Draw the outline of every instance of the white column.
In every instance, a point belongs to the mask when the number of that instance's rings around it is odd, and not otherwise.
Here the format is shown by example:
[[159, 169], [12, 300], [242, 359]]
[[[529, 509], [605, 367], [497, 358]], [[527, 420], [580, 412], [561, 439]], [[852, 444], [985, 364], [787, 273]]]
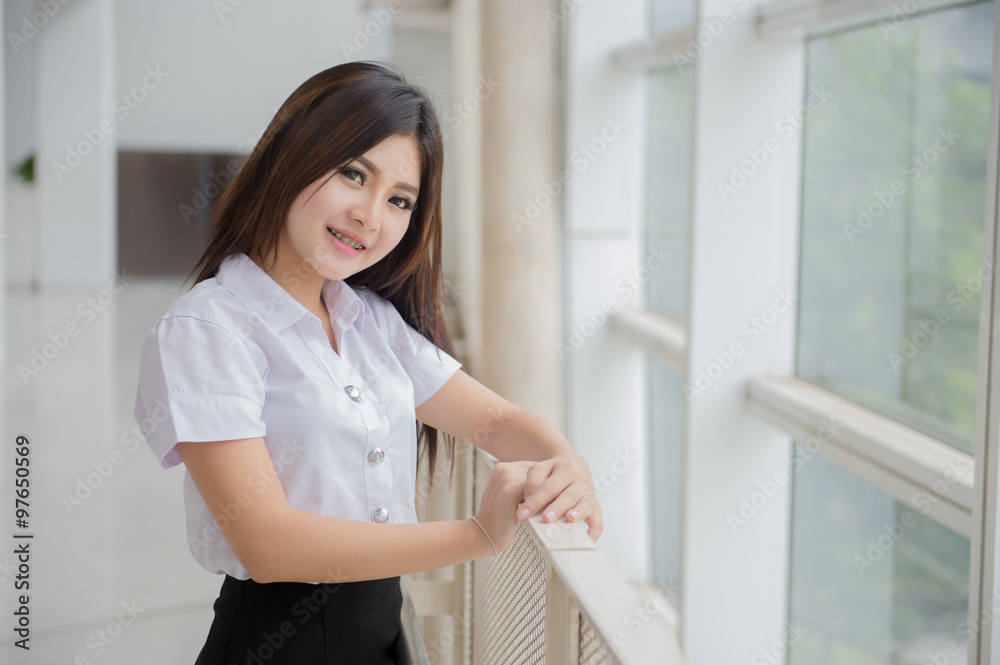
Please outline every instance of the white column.
[[483, 246], [482, 171], [482, 113], [475, 92], [480, 89], [482, 29], [479, 0], [451, 0], [452, 103], [442, 111], [442, 123], [451, 127], [451, 144], [456, 239], [458, 250], [456, 290], [465, 334], [465, 352], [470, 364], [470, 373], [477, 374], [482, 366], [483, 354], [482, 342], [483, 328], [482, 289]]
[[106, 284], [117, 271], [116, 212], [116, 124], [121, 116], [115, 109], [114, 27], [113, 0], [80, 0], [64, 6], [58, 2], [37, 2], [37, 16], [49, 16], [45, 22], [39, 18], [37, 32], [33, 37], [36, 60], [36, 209], [39, 280], [43, 288], [54, 286], [87, 289]]
[[[743, 397], [747, 379], [762, 374], [790, 375], [794, 369], [795, 310], [782, 302], [782, 293], [796, 295], [800, 132], [779, 132], [778, 123], [801, 105], [805, 58], [801, 41], [767, 43], [756, 39], [753, 26], [755, 3], [703, 0], [701, 7], [700, 53], [695, 57], [696, 97], [687, 384], [701, 391], [686, 401], [688, 430], [685, 445], [682, 644], [690, 663], [750, 663], [762, 650], [783, 637], [787, 618], [790, 492], [789, 482], [767, 484], [780, 471], [789, 472], [790, 439], [748, 412]], [[770, 494], [745, 524], [731, 523], [727, 515], [739, 513], [742, 501], [761, 491], [762, 482]], [[719, 182], [738, 185], [735, 192], [720, 193]], [[730, 181], [734, 167], [752, 175]], [[752, 150], [762, 165], [749, 161]], [[753, 320], [767, 321], [764, 331]]]
[[521, 407], [542, 415], [562, 430], [563, 424], [563, 367], [554, 351], [562, 324], [561, 248], [559, 227], [561, 208], [557, 200], [542, 208], [529, 226], [518, 228], [512, 216], [523, 211], [526, 199], [535, 197], [558, 170], [558, 34], [544, 19], [544, 7], [558, 4], [553, 0], [541, 5], [535, 0], [507, 0], [484, 3], [481, 8], [482, 42], [482, 75], [486, 92], [482, 104], [483, 130], [483, 236], [482, 257], [483, 323], [482, 328], [483, 364], [481, 379], [495, 391]]

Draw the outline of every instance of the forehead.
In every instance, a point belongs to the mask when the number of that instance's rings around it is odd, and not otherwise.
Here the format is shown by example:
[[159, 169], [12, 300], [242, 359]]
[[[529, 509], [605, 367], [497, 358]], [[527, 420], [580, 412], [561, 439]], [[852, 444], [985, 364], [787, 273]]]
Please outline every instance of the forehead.
[[372, 167], [381, 172], [386, 172], [394, 181], [398, 181], [402, 184], [409, 184], [415, 188], [419, 186], [422, 163], [422, 157], [416, 140], [413, 136], [396, 134], [388, 137], [361, 155], [370, 162]]

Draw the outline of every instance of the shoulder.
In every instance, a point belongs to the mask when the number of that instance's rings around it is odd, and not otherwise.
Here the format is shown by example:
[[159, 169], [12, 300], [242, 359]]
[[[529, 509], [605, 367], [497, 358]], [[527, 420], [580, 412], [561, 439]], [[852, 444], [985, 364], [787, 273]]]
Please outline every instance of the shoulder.
[[181, 320], [187, 321], [200, 320], [222, 329], [240, 338], [239, 332], [254, 315], [226, 288], [213, 277], [200, 282], [170, 304], [158, 321], [152, 327], [151, 332], [164, 323], [173, 319], [175, 323]]

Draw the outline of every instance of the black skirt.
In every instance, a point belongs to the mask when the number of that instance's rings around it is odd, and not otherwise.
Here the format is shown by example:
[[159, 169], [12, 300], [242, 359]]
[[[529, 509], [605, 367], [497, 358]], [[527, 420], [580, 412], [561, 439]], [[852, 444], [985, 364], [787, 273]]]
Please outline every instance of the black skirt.
[[215, 616], [205, 643], [194, 665], [411, 665], [401, 625], [402, 597], [398, 577], [353, 582], [316, 584], [284, 582], [261, 584], [250, 579], [242, 580], [226, 575], [214, 607]]

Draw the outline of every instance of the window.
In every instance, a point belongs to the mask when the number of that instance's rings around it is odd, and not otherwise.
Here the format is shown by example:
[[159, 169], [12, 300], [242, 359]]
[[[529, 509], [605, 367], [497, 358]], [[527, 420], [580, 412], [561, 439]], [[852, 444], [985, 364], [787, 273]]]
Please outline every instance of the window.
[[[828, 665], [882, 664], [923, 665], [929, 662], [954, 665], [966, 663], [965, 647], [969, 576], [969, 541], [923, 515], [920, 510], [896, 502], [893, 498], [819, 455], [810, 456], [804, 447], [796, 446], [796, 471], [794, 475], [791, 560], [791, 594], [789, 612], [789, 665], [821, 663]], [[929, 653], [941, 652], [940, 660], [929, 660]], [[954, 644], [951, 655], [944, 650], [949, 642]]]
[[648, 407], [650, 440], [649, 471], [650, 475], [653, 554], [653, 575], [656, 582], [671, 588], [679, 586], [681, 577], [681, 512], [683, 475], [682, 471], [683, 407], [682, 381], [678, 374], [657, 360], [649, 357]]
[[[991, 267], [982, 265], [992, 65], [994, 3], [979, 2], [810, 38], [807, 42], [806, 104], [813, 110], [803, 129], [803, 173], [797, 375], [970, 454], [974, 453], [978, 371], [980, 292]], [[798, 444], [794, 463], [789, 618], [789, 664], [824, 663], [966, 663], [967, 616], [970, 588], [970, 540], [929, 518], [918, 495], [905, 503], [823, 457], [804, 454]]]
[[807, 89], [814, 107], [804, 131], [801, 270], [798, 375], [971, 453], [976, 405], [978, 336], [992, 45], [993, 2], [968, 5], [910, 18], [901, 25], [888, 22], [808, 41]]
[[[686, 321], [687, 291], [687, 251], [691, 198], [691, 167], [693, 132], [694, 87], [693, 67], [671, 68], [652, 70], [648, 75], [648, 139], [646, 191], [646, 257], [653, 257], [655, 251], [667, 255], [666, 262], [651, 274], [647, 290], [646, 307], [682, 323]], [[652, 267], [661, 265], [651, 258], [647, 261]]]
[[[694, 80], [692, 67], [652, 69], [648, 74], [645, 236], [645, 262], [651, 273], [645, 291], [645, 308], [681, 323], [687, 320], [687, 263], [691, 197], [691, 163], [693, 143]], [[648, 394], [651, 506], [654, 579], [666, 588], [677, 588], [681, 577], [680, 561], [681, 555], [682, 456], [684, 399], [681, 376], [657, 359], [650, 357], [648, 361]]]

